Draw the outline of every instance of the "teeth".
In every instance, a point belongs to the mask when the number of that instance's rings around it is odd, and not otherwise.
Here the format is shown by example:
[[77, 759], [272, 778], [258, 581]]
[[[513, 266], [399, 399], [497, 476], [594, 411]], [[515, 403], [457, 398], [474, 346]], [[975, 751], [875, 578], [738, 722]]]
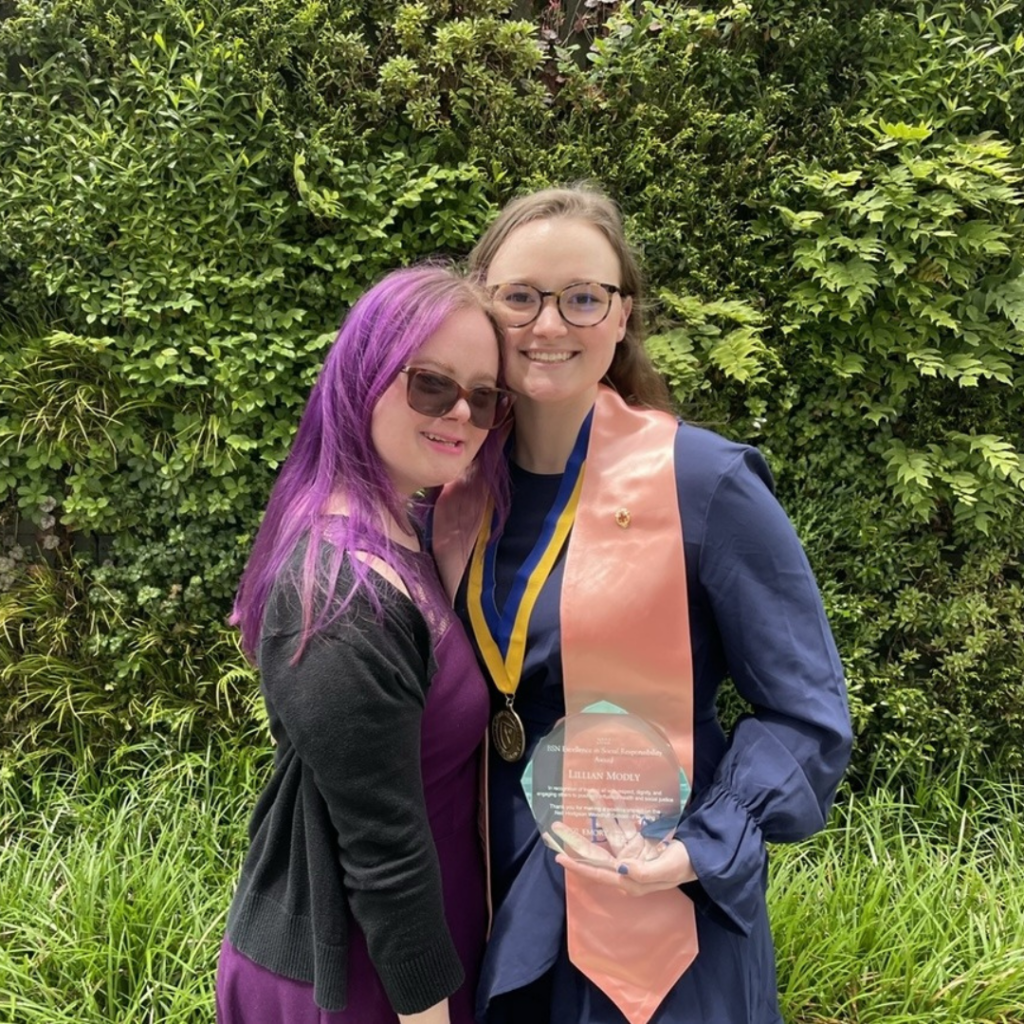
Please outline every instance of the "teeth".
[[548, 363], [555, 363], [567, 361], [573, 357], [574, 353], [568, 352], [552, 352], [533, 351], [525, 353], [527, 358], [533, 361]]
[[457, 447], [461, 442], [457, 441], [453, 441], [427, 433], [423, 435], [430, 440], [439, 443], [444, 444], [450, 447]]

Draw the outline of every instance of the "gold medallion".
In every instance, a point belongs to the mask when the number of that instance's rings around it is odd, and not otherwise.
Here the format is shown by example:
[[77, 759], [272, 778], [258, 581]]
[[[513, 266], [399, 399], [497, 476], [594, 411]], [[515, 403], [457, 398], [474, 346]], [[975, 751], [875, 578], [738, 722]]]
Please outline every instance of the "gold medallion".
[[525, 751], [526, 741], [524, 725], [517, 714], [510, 705], [496, 713], [491, 722], [491, 734], [493, 743], [499, 755], [507, 762], [515, 762], [521, 759]]

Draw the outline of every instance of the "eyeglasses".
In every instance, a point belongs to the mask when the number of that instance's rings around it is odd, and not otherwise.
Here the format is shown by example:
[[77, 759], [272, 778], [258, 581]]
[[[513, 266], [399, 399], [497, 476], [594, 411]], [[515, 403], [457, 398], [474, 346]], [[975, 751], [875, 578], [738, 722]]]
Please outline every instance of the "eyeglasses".
[[545, 291], [528, 284], [516, 283], [503, 283], [492, 287], [492, 298], [497, 311], [507, 327], [524, 327], [536, 320], [542, 311], [544, 300], [548, 297], [554, 297], [559, 314], [568, 325], [579, 327], [597, 326], [608, 317], [614, 294], [623, 294], [622, 289], [615, 285], [593, 282], [573, 283], [560, 291]]
[[399, 371], [407, 375], [407, 403], [414, 411], [427, 416], [439, 417], [447, 415], [461, 399], [465, 399], [468, 405], [472, 426], [489, 431], [505, 424], [509, 417], [515, 396], [512, 392], [499, 388], [484, 386], [466, 389], [450, 377], [428, 369], [413, 367], [406, 367]]

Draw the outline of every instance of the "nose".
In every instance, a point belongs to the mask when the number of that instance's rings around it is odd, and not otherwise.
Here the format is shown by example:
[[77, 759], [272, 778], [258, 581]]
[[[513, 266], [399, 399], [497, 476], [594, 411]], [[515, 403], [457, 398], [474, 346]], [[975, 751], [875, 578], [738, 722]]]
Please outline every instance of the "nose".
[[532, 325], [534, 334], [542, 336], [556, 336], [566, 333], [566, 325], [560, 313], [555, 297], [550, 295], [544, 297], [539, 315]]
[[460, 423], [470, 422], [471, 412], [467, 398], [460, 397], [455, 404], [442, 418], [448, 420], [453, 420]]

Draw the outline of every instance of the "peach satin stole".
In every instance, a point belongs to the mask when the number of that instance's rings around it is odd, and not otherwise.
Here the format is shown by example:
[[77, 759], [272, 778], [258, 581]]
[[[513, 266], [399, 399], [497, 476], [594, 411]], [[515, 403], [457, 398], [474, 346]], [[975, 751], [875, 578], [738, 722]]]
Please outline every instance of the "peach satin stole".
[[[560, 601], [562, 663], [567, 714], [577, 713], [596, 701], [607, 700], [658, 725], [669, 739], [689, 782], [693, 776], [693, 686], [684, 554], [674, 466], [675, 419], [668, 414], [630, 408], [610, 389], [602, 387], [596, 402], [580, 500], [568, 547]], [[610, 997], [631, 1024], [645, 1024], [699, 951], [693, 902], [678, 888], [626, 899], [613, 888], [588, 883], [566, 873], [568, 951], [572, 963]], [[484, 499], [471, 484], [446, 487], [434, 514], [434, 549], [448, 593], [455, 593], [469, 557], [483, 513]]]

